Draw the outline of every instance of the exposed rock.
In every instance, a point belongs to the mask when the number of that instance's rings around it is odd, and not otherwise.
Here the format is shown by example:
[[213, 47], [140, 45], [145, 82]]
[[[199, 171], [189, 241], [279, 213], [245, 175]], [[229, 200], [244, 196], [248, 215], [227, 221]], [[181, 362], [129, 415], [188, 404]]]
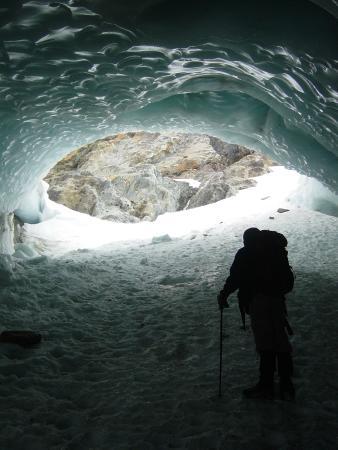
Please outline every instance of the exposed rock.
[[172, 212], [178, 209], [181, 187], [171, 179], [162, 177], [156, 167], [151, 165], [144, 165], [139, 167], [138, 171], [121, 175], [115, 178], [113, 182], [115, 188], [122, 198], [127, 198], [131, 205], [129, 210], [132, 215], [138, 218], [143, 219], [154, 220], [159, 215], [167, 211]]
[[[158, 215], [168, 212], [205, 205], [225, 198], [236, 193], [240, 189], [254, 185], [255, 181], [251, 178], [267, 172], [273, 162], [244, 147], [226, 143], [217, 138], [205, 135], [177, 133], [169, 136], [158, 133], [136, 132], [109, 136], [82, 147], [69, 154], [52, 169], [46, 179], [50, 186], [48, 191], [51, 199], [78, 211], [109, 220], [124, 222], [133, 222], [141, 220], [155, 220]], [[181, 182], [187, 179], [199, 181], [200, 187], [193, 187], [187, 182]]]
[[265, 156], [261, 155], [257, 153], [250, 153], [252, 154], [242, 156], [244, 157], [242, 158], [226, 168], [225, 170], [225, 174], [228, 180], [231, 180], [231, 185], [239, 189], [243, 189], [254, 186], [256, 183], [253, 177], [260, 176], [268, 172], [267, 168], [274, 164], [270, 159]]
[[205, 181], [204, 181], [196, 193], [192, 196], [187, 205], [188, 209], [206, 205], [212, 203], [222, 200], [233, 195], [235, 190], [227, 183], [227, 178], [225, 174], [221, 172], [218, 172], [205, 177]]

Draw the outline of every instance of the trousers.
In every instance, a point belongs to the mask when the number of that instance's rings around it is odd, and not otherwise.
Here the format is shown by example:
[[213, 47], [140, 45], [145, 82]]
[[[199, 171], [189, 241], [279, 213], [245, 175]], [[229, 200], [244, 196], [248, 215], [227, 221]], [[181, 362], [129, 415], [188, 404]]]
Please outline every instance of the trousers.
[[250, 308], [251, 325], [253, 332], [255, 341], [256, 349], [260, 356], [260, 384], [269, 387], [273, 385], [274, 374], [277, 368], [279, 379], [283, 382], [290, 380], [293, 374], [292, 347], [286, 329], [286, 315], [285, 300], [283, 296], [272, 296], [260, 294], [254, 297], [251, 303]]
[[260, 365], [259, 369], [260, 373], [260, 384], [269, 387], [273, 385], [274, 374], [277, 368], [279, 379], [283, 382], [290, 380], [293, 374], [293, 367], [292, 354], [289, 352], [280, 352], [267, 351], [263, 352], [260, 352]]
[[251, 325], [254, 336], [256, 348], [259, 353], [268, 351], [276, 353], [292, 353], [292, 348], [286, 329], [286, 315], [285, 300], [283, 296], [271, 296], [263, 294], [259, 294], [254, 296], [250, 305], [250, 311]]

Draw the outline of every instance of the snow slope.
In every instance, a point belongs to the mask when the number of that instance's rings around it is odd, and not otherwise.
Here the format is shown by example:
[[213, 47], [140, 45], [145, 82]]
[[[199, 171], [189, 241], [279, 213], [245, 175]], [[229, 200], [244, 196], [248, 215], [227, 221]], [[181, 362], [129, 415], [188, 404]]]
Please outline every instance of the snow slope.
[[[137, 230], [130, 241], [117, 231], [117, 225], [110, 223], [110, 241], [103, 231], [107, 224], [94, 229], [94, 222], [82, 220], [82, 231], [76, 235], [75, 218], [60, 213], [45, 223], [27, 227], [27, 243], [44, 248], [44, 255], [25, 259], [14, 259], [16, 266], [12, 282], [0, 290], [0, 329], [31, 329], [43, 333], [43, 341], [38, 348], [24, 350], [16, 346], [0, 345], [0, 385], [1, 407], [0, 448], [18, 450], [72, 449], [95, 450], [223, 449], [236, 450], [289, 449], [324, 450], [337, 448], [337, 376], [338, 371], [337, 342], [337, 273], [338, 219], [308, 210], [296, 209], [280, 214], [275, 211], [287, 201], [275, 191], [266, 199], [263, 179], [253, 196], [251, 189], [239, 194], [248, 197], [245, 205], [233, 211], [234, 199], [228, 199], [226, 205], [205, 207], [199, 217], [194, 209], [188, 226], [185, 212], [161, 218], [157, 224], [143, 224], [144, 234], [136, 240]], [[216, 305], [216, 296], [224, 281], [236, 250], [241, 246], [242, 233], [249, 225], [278, 230], [287, 236], [290, 261], [297, 274], [294, 292], [288, 296], [289, 315], [295, 334], [293, 338], [297, 400], [295, 404], [280, 401], [264, 402], [242, 399], [241, 390], [256, 381], [258, 362], [254, 350], [252, 333], [240, 331], [240, 319], [235, 295], [231, 297], [231, 308], [224, 313], [223, 398], [218, 398], [218, 366], [219, 312]], [[63, 226], [61, 238], [57, 231], [57, 223]], [[89, 242], [88, 229], [96, 233]], [[184, 229], [173, 228], [180, 223]], [[285, 186], [293, 187], [290, 180]]]

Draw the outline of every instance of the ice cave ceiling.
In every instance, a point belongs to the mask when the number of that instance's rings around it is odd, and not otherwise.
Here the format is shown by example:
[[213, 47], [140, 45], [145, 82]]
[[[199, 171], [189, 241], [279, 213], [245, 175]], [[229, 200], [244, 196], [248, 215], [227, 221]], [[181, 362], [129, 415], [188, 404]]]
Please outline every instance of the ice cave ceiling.
[[122, 130], [177, 130], [207, 133], [263, 151], [285, 165], [318, 178], [337, 191], [338, 158], [337, 143], [337, 20], [338, 4], [336, 0], [255, 0], [228, 1], [104, 0], [66, 0], [60, 2], [13, 0], [0, 0], [0, 122], [1, 136], [0, 159], [0, 211], [12, 211], [19, 206], [22, 194], [30, 190], [54, 163], [73, 148], [91, 140]]

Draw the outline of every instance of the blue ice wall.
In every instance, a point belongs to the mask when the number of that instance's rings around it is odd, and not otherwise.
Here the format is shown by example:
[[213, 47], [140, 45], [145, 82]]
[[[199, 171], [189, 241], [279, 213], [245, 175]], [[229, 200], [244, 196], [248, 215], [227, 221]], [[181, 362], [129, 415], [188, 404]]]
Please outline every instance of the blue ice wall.
[[269, 154], [281, 163], [322, 180], [334, 190], [338, 191], [337, 110], [337, 2], [328, 0], [269, 1], [265, 0], [228, 2], [189, 0], [172, 1], [148, 0], [111, 1], [107, 0], [67, 0], [62, 2], [2, 0], [0, 13], [0, 211], [11, 211], [20, 206], [20, 200], [59, 158], [75, 147], [98, 137], [129, 129], [198, 131], [213, 134], [232, 142], [243, 143]]

